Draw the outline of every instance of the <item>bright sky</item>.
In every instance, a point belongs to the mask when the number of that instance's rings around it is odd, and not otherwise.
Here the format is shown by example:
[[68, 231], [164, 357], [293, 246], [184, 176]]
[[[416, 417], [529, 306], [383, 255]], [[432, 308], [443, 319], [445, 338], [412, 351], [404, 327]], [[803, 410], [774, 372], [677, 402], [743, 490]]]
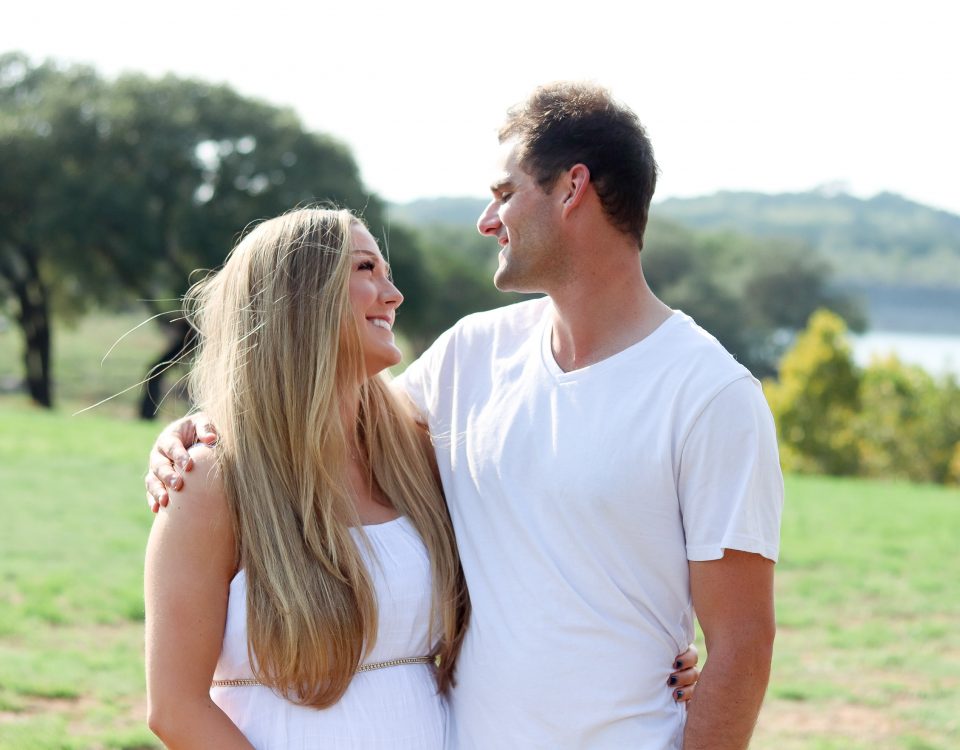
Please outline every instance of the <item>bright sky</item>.
[[47, 57], [92, 64], [106, 76], [132, 70], [158, 75], [167, 72], [231, 84], [241, 92], [295, 108], [309, 128], [332, 133], [351, 146], [367, 185], [392, 202], [432, 196], [485, 195], [491, 174], [497, 127], [506, 109], [541, 82], [567, 78], [590, 79], [606, 85], [637, 112], [651, 134], [662, 172], [658, 196], [690, 196], [722, 190], [799, 191], [838, 181], [861, 197], [886, 189], [960, 214], [960, 100], [958, 96], [960, 4], [952, 0], [804, 0], [660, 0], [567, 0], [494, 2], [414, 0], [386, 2], [237, 2], [168, 0], [164, 3], [35, 1], [8, 3], [0, 16], [0, 51], [23, 50], [37, 61]]

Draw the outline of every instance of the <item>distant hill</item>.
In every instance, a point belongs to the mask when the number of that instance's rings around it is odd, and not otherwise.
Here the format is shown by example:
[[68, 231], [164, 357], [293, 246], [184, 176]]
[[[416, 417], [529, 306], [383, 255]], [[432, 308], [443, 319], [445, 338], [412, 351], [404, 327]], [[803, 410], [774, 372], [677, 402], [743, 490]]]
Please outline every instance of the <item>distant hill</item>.
[[[960, 333], [960, 216], [917, 203], [893, 193], [882, 193], [868, 199], [826, 190], [784, 194], [727, 192], [687, 199], [673, 198], [654, 204], [651, 214], [651, 231], [665, 221], [703, 232], [728, 232], [766, 238], [779, 237], [807, 244], [832, 267], [836, 285], [863, 301], [873, 329]], [[473, 228], [488, 199], [462, 197], [424, 199], [388, 208], [392, 218], [422, 228], [433, 227], [453, 245], [473, 248], [479, 239]], [[464, 230], [457, 241], [455, 229]]]
[[416, 227], [431, 224], [471, 227], [475, 225], [480, 214], [489, 201], [485, 198], [461, 197], [443, 197], [422, 199], [402, 204], [390, 204], [388, 213], [393, 219]]
[[[671, 198], [653, 205], [652, 220], [667, 219], [692, 228], [711, 231], [729, 231], [762, 237], [780, 237], [802, 241], [814, 248], [832, 267], [838, 282], [859, 285], [870, 285], [954, 288], [960, 289], [960, 216], [926, 206], [892, 193], [882, 193], [868, 199], [823, 191], [781, 194], [723, 191], [712, 195], [687, 199]], [[415, 226], [434, 225], [473, 227], [488, 199], [459, 197], [424, 199], [389, 207], [392, 218]]]
[[745, 192], [721, 192], [708, 196], [686, 199], [668, 199], [654, 206], [653, 215], [674, 220], [689, 227], [710, 230], [729, 230], [757, 236], [777, 236], [801, 240], [815, 248], [832, 266], [839, 282], [960, 288], [960, 216], [919, 204], [892, 193], [881, 193], [869, 199], [861, 199], [842, 193], [812, 192], [769, 195]]

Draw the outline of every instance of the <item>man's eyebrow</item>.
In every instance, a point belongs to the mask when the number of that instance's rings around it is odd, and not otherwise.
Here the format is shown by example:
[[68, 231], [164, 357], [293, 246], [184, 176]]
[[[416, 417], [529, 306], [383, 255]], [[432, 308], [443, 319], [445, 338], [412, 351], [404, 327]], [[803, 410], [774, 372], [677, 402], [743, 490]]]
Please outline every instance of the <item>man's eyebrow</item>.
[[490, 189], [492, 193], [502, 192], [506, 189], [513, 188], [513, 183], [511, 177], [505, 177], [490, 185]]

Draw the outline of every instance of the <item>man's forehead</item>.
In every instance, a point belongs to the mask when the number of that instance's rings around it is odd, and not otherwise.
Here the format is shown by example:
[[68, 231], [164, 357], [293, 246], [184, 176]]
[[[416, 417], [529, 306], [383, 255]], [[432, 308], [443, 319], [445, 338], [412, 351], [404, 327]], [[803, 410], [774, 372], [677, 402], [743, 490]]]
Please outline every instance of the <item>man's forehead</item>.
[[523, 174], [518, 161], [519, 143], [514, 139], [510, 139], [500, 144], [496, 157], [491, 189], [495, 190], [509, 184], [514, 184]]

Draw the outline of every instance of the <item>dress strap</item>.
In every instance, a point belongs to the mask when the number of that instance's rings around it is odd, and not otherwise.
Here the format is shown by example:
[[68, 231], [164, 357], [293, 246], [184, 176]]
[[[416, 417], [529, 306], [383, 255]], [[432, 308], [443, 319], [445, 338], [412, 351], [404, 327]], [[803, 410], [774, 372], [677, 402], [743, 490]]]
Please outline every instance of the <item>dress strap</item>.
[[[357, 670], [358, 673], [398, 666], [413, 664], [425, 664], [436, 663], [436, 656], [422, 656], [420, 657], [408, 657], [378, 662], [373, 662], [360, 665]], [[242, 679], [213, 680], [210, 687], [231, 687], [254, 686], [263, 686], [263, 684], [256, 679]]]

